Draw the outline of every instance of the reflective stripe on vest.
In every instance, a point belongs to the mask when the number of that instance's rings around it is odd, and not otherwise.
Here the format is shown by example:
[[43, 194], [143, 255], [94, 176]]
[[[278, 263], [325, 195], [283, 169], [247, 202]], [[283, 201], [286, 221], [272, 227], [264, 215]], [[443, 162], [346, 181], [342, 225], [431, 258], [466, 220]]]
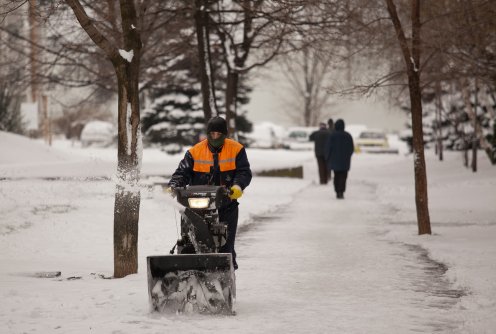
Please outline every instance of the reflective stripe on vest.
[[[192, 156], [194, 162], [193, 167], [193, 171], [197, 172], [210, 173], [210, 168], [214, 162], [212, 153], [208, 147], [208, 141], [205, 139], [191, 148], [189, 151]], [[236, 156], [243, 147], [242, 145], [235, 141], [230, 139], [225, 139], [225, 141], [221, 151], [219, 154], [219, 163], [220, 171], [223, 172], [236, 169]]]

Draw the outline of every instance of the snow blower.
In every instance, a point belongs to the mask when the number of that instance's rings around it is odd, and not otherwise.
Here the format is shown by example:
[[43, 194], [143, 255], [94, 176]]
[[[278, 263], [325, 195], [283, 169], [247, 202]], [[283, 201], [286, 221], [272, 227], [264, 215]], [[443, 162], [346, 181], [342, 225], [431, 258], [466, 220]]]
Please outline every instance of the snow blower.
[[[227, 235], [227, 224], [219, 220], [218, 208], [229, 200], [227, 188], [220, 186], [207, 186], [192, 186], [175, 189], [177, 200], [184, 208], [181, 213], [181, 236], [170, 252], [171, 255], [151, 256], [147, 257], [149, 299], [152, 311], [163, 312], [184, 313], [235, 314], [235, 278], [231, 253], [219, 253], [220, 248], [226, 243]], [[178, 254], [173, 254], [175, 248]]]

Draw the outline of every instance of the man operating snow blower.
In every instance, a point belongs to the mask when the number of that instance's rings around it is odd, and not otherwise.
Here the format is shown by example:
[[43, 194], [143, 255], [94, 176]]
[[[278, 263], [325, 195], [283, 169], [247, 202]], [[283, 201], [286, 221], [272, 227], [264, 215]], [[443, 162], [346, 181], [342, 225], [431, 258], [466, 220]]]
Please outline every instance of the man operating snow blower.
[[236, 253], [234, 248], [238, 217], [238, 199], [249, 184], [252, 178], [250, 167], [244, 147], [236, 141], [227, 138], [227, 123], [222, 117], [214, 117], [207, 123], [207, 138], [190, 148], [169, 181], [168, 190], [182, 207], [181, 214], [181, 230], [180, 237], [168, 255], [152, 255], [147, 257], [148, 287], [151, 310], [160, 312], [185, 313], [236, 314], [235, 309], [236, 292], [234, 271], [237, 267]]
[[238, 268], [235, 249], [235, 241], [238, 219], [238, 203], [237, 199], [241, 197], [245, 188], [249, 185], [252, 177], [250, 166], [245, 149], [241, 144], [227, 137], [227, 122], [221, 117], [212, 117], [207, 124], [207, 139], [200, 142], [188, 150], [170, 180], [168, 191], [172, 193], [175, 188], [198, 185], [209, 185], [224, 186], [228, 189], [230, 201], [219, 208], [219, 220], [228, 223], [227, 239], [225, 245], [220, 249], [220, 253], [231, 253], [234, 269]]

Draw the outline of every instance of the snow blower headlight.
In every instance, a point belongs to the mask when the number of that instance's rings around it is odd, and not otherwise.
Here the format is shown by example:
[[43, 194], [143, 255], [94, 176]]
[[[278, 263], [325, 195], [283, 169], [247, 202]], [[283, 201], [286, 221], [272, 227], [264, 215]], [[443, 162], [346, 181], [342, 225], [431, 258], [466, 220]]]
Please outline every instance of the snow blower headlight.
[[188, 203], [190, 208], [197, 209], [201, 209], [208, 208], [210, 200], [209, 198], [188, 198]]

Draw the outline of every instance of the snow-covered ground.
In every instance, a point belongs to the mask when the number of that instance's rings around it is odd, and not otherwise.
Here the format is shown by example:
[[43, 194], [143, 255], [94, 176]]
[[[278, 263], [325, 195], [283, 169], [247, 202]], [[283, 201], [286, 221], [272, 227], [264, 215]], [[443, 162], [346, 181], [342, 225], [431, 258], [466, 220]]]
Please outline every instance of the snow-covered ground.
[[[113, 218], [115, 149], [82, 148], [57, 140], [52, 148], [25, 138], [0, 132], [0, 333], [152, 333], [175, 332], [210, 333], [225, 332], [248, 333], [493, 333], [496, 326], [496, 190], [496, 170], [480, 152], [479, 172], [473, 173], [463, 167], [460, 153], [447, 152], [444, 163], [437, 161], [431, 152], [427, 152], [430, 213], [433, 235], [417, 236], [412, 155], [354, 155], [344, 202], [336, 199], [331, 186], [317, 185], [316, 163], [312, 151], [247, 150], [254, 171], [304, 165], [304, 179], [255, 177], [240, 201], [240, 222], [237, 250], [240, 268], [237, 272], [237, 316], [162, 315], [149, 313], [146, 272], [146, 255], [167, 254], [177, 237], [177, 213], [160, 186], [153, 186], [153, 181], [163, 182], [174, 170], [183, 154], [170, 156], [149, 148], [143, 152], [143, 187], [140, 213], [139, 273], [122, 279], [106, 279], [113, 271]], [[58, 278], [37, 278], [36, 272], [62, 271]]]

